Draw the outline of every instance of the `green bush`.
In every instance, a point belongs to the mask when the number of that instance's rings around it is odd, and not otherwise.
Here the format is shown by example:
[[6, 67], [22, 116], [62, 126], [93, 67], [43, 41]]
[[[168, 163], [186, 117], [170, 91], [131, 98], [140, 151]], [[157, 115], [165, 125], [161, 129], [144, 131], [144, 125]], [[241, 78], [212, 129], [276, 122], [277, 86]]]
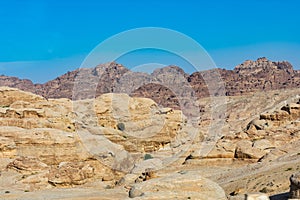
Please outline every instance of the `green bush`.
[[118, 130], [123, 131], [125, 130], [125, 124], [123, 123], [118, 123], [117, 126]]
[[152, 155], [150, 154], [145, 154], [144, 156], [144, 160], [153, 159]]

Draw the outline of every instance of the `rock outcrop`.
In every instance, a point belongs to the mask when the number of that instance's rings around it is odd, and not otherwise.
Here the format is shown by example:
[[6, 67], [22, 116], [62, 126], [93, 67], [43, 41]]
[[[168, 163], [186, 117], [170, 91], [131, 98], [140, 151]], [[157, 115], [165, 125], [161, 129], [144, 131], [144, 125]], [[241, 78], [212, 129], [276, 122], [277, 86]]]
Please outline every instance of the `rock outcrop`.
[[[217, 160], [227, 162], [227, 161], [242, 160], [262, 161], [263, 160], [274, 159], [283, 153], [286, 143], [298, 141], [299, 137], [299, 112], [298, 108], [299, 102], [299, 90], [295, 90], [273, 91], [266, 93], [251, 94], [238, 97], [228, 97], [226, 107], [227, 112], [224, 117], [225, 119], [222, 124], [222, 132], [210, 151], [206, 155], [202, 153], [196, 148], [187, 158], [185, 162], [187, 164], [212, 161], [213, 163]], [[211, 110], [211, 102], [205, 98], [200, 101], [201, 115], [199, 119], [200, 131], [204, 134], [210, 129], [212, 119], [210, 114]], [[219, 112], [222, 108], [221, 106], [216, 108]]]
[[140, 199], [147, 199], [151, 200], [160, 199], [197, 199], [201, 200], [214, 199], [223, 200], [227, 199], [223, 190], [215, 183], [201, 176], [199, 173], [191, 171], [182, 171], [177, 173], [171, 174], [165, 177], [153, 179], [139, 184], [134, 185], [131, 189], [129, 193], [129, 198]]
[[23, 156], [17, 158], [9, 164], [8, 164], [7, 168], [16, 170], [21, 173], [24, 174], [28, 174], [40, 172], [48, 169], [49, 168], [48, 165], [42, 162], [38, 159], [34, 157], [23, 157]]
[[[255, 61], [248, 60], [234, 68], [234, 70], [216, 69], [194, 73], [190, 75], [186, 74], [183, 70], [175, 66], [170, 66], [156, 70], [151, 74], [137, 72], [133, 72], [121, 65], [113, 62], [99, 65], [94, 68], [84, 68], [69, 72], [55, 79], [44, 84], [34, 84], [28, 80], [22, 80], [15, 77], [0, 76], [0, 86], [6, 86], [13, 87], [38, 94], [47, 98], [59, 98], [80, 99], [93, 98], [105, 93], [126, 93], [133, 96], [144, 97], [150, 98], [160, 105], [177, 109], [189, 108], [194, 106], [186, 99], [195, 99], [204, 97], [225, 95], [230, 96], [242, 95], [260, 91], [266, 91], [299, 87], [300, 83], [300, 72], [293, 69], [292, 65], [287, 61], [279, 62], [274, 62], [270, 61], [265, 58], [260, 58]], [[222, 87], [215, 84], [223, 84]]]
[[290, 178], [290, 198], [293, 199], [300, 199], [300, 173], [295, 173], [297, 174], [293, 174]]
[[91, 165], [81, 162], [76, 163], [72, 162], [62, 162], [56, 167], [52, 167], [49, 173], [49, 175], [48, 182], [54, 185], [60, 185], [64, 186], [69, 185], [80, 185], [86, 183], [87, 179], [91, 178], [95, 175], [94, 170], [94, 169]]
[[103, 134], [112, 141], [125, 147], [126, 150], [130, 152], [154, 152], [169, 144], [174, 140], [178, 133], [186, 124], [184, 117], [181, 111], [170, 109], [165, 109], [159, 108], [157, 104], [153, 100], [145, 98], [132, 98], [125, 94], [105, 94], [95, 99], [95, 110], [98, 121], [98, 126], [116, 129], [115, 134], [113, 134], [104, 131]]
[[56, 186], [75, 185], [82, 184], [94, 179], [103, 180], [101, 179], [110, 180], [119, 179], [118, 174], [100, 162], [84, 148], [84, 146], [76, 134], [75, 129], [76, 124], [75, 119], [76, 114], [73, 110], [72, 102], [68, 99], [46, 99], [42, 97], [28, 92], [24, 92], [13, 88], [1, 87], [0, 92], [1, 103], [0, 114], [0, 160], [6, 162], [7, 158], [11, 160], [7, 167], [8, 170], [13, 170], [24, 175], [18, 183], [32, 185], [33, 188], [48, 187], [49, 183]]
[[97, 181], [104, 181], [111, 182], [113, 186], [115, 181], [120, 179], [125, 170], [142, 174], [146, 173], [142, 180], [148, 180], [152, 171], [146, 172], [149, 167], [146, 163], [157, 161], [161, 164], [157, 167], [163, 167], [163, 155], [167, 158], [174, 152], [176, 148], [181, 149], [187, 139], [187, 130], [193, 131], [193, 127], [187, 127], [186, 119], [181, 111], [170, 108], [161, 108], [152, 99], [131, 97], [126, 94], [105, 94], [93, 100], [80, 100], [73, 102], [68, 99], [46, 99], [42, 97], [28, 92], [24, 92], [14, 88], [0, 87], [1, 102], [0, 115], [0, 162], [10, 160], [6, 169], [23, 175], [17, 184], [29, 184], [31, 188], [62, 187], [69, 187]]

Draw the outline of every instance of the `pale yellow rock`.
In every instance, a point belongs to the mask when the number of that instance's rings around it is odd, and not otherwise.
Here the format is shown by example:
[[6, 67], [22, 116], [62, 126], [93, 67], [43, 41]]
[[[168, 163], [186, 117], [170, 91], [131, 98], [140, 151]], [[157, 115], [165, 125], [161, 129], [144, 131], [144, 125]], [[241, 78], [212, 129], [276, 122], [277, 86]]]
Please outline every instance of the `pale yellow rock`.
[[265, 152], [263, 150], [253, 147], [253, 145], [251, 141], [246, 140], [242, 140], [237, 143], [237, 145], [235, 153], [236, 158], [251, 159], [258, 159], [264, 156], [265, 154]]
[[270, 200], [268, 196], [268, 195], [261, 193], [255, 193], [251, 194], [247, 194], [246, 196], [246, 200]]
[[169, 174], [168, 176], [160, 178], [155, 178], [145, 182], [138, 184], [134, 185], [134, 189], [139, 191], [144, 195], [138, 196], [134, 199], [147, 199], [151, 200], [170, 199], [187, 199], [210, 200], [227, 200], [225, 193], [222, 188], [215, 183], [201, 176], [199, 172], [195, 171], [183, 171], [185, 172], [175, 173]]
[[19, 157], [14, 160], [14, 161], [9, 164], [8, 164], [7, 168], [16, 170], [21, 173], [26, 174], [36, 173], [39, 172], [44, 171], [49, 169], [50, 168], [46, 164], [42, 162], [38, 159], [34, 157]]
[[21, 91], [17, 89], [6, 87], [0, 87], [0, 97], [1, 101], [0, 103], [0, 107], [8, 107], [13, 103], [20, 100], [31, 103], [36, 102], [42, 100], [44, 100], [44, 98], [40, 96], [27, 92]]
[[69, 185], [79, 185], [85, 183], [88, 179], [93, 177], [94, 175], [94, 168], [88, 164], [86, 164], [81, 162], [77, 163], [63, 162], [61, 163], [60, 163], [58, 167], [52, 167], [49, 173], [48, 181], [52, 184], [55, 185], [60, 185], [64, 186]]
[[126, 150], [133, 152], [148, 152], [155, 151], [161, 148], [164, 144], [169, 143], [174, 139], [178, 132], [184, 125], [184, 118], [181, 111], [174, 111], [170, 109], [161, 110], [153, 100], [145, 98], [132, 98], [125, 94], [104, 94], [97, 98], [94, 103], [96, 115], [98, 119], [98, 126], [103, 127], [117, 129], [121, 131], [114, 133], [115, 137], [108, 136], [111, 141], [124, 143], [120, 137], [120, 136], [126, 139], [124, 144]]

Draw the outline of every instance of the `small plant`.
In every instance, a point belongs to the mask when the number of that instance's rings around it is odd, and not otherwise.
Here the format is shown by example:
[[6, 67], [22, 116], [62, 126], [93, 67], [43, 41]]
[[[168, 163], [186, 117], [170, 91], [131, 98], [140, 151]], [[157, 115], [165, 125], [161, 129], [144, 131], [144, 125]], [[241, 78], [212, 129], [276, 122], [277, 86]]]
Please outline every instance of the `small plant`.
[[285, 170], [286, 171], [290, 171], [294, 169], [290, 167]]
[[259, 192], [264, 193], [268, 193], [268, 190], [265, 186], [264, 188], [259, 191]]
[[117, 126], [118, 130], [123, 131], [125, 130], [125, 124], [123, 123], [118, 123]]
[[24, 192], [29, 192], [29, 190], [24, 190]]
[[10, 191], [5, 191], [6, 194], [10, 193]]
[[150, 154], [145, 154], [144, 156], [144, 160], [153, 159], [153, 156]]
[[106, 184], [105, 189], [113, 189], [113, 186], [109, 185], [107, 185]]

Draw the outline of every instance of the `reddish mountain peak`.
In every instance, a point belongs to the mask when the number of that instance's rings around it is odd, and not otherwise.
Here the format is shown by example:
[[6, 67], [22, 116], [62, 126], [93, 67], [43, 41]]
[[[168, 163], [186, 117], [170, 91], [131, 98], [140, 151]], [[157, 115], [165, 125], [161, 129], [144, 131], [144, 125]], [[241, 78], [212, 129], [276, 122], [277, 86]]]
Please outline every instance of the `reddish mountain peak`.
[[255, 61], [249, 60], [247, 60], [241, 64], [237, 65], [234, 69], [235, 72], [241, 75], [250, 75], [260, 73], [266, 73], [272, 71], [272, 72], [279, 71], [290, 73], [294, 73], [292, 72], [294, 71], [292, 66], [289, 62], [285, 61], [275, 62], [269, 60], [265, 57], [261, 57], [263, 58], [259, 58]]

